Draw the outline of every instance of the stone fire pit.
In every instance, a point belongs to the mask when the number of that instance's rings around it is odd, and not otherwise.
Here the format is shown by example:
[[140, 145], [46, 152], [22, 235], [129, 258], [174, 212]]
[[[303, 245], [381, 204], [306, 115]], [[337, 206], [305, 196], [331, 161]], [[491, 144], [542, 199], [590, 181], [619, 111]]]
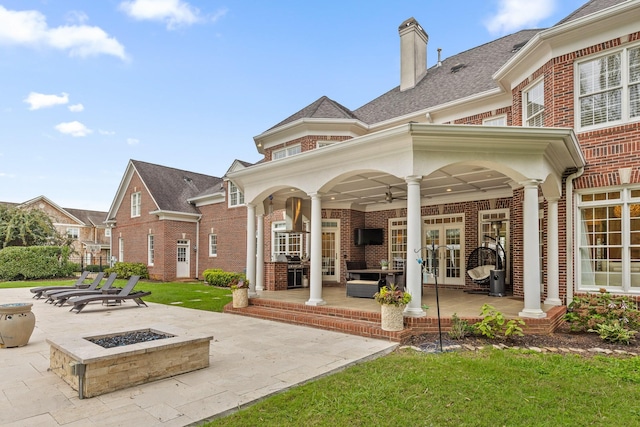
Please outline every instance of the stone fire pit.
[[[167, 326], [156, 328], [120, 331], [105, 334], [83, 337], [68, 335], [46, 339], [50, 346], [50, 370], [57, 374], [75, 390], [79, 392], [80, 398], [91, 397], [140, 384], [208, 367], [210, 342], [213, 337], [197, 334]], [[152, 337], [147, 341], [126, 344], [131, 337], [137, 336]], [[106, 348], [100, 344], [106, 341], [120, 342], [117, 346]]]

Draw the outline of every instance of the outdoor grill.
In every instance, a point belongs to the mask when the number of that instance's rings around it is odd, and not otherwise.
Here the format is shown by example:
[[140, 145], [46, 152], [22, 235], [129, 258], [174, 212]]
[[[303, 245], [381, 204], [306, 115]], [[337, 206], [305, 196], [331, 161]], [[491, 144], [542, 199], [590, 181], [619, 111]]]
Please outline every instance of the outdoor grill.
[[305, 271], [308, 266], [303, 264], [299, 256], [295, 255], [287, 255], [287, 268], [288, 272], [287, 277], [287, 287], [292, 288], [303, 287], [303, 278], [305, 275]]

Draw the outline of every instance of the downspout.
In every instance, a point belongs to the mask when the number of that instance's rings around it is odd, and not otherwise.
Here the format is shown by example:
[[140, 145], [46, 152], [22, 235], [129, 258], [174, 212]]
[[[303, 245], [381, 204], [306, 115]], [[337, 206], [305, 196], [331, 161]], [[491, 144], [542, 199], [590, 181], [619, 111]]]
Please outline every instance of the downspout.
[[200, 232], [200, 222], [202, 217], [201, 215], [196, 224], [196, 249], [195, 253], [196, 261], [196, 270], [195, 275], [197, 280], [198, 278], [199, 266], [199, 252], [201, 249], [199, 242]]
[[574, 247], [575, 249], [573, 234], [574, 229], [573, 220], [573, 181], [584, 173], [584, 167], [580, 167], [578, 171], [568, 176], [566, 182], [566, 245], [567, 255], [566, 260], [567, 264], [566, 285], [566, 304], [567, 306], [573, 301], [574, 279], [574, 270], [575, 260]]

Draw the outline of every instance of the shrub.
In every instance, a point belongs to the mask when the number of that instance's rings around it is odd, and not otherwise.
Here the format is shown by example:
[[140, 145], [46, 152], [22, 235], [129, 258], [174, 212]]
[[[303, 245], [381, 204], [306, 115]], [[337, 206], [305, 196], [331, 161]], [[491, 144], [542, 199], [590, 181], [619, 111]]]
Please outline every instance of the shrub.
[[147, 266], [143, 263], [116, 262], [113, 267], [105, 269], [105, 274], [117, 273], [117, 277], [121, 279], [128, 279], [132, 276], [137, 275], [144, 279], [148, 279], [149, 277]]
[[498, 311], [492, 306], [488, 304], [483, 304], [481, 312], [482, 320], [474, 324], [473, 327], [476, 332], [491, 339], [495, 339], [500, 335], [504, 335], [505, 337], [520, 336], [524, 335], [522, 327], [525, 326], [525, 322], [521, 319], [512, 319], [507, 321], [502, 313]]
[[451, 339], [458, 340], [463, 339], [474, 331], [471, 325], [469, 325], [468, 321], [459, 318], [455, 312], [452, 316], [452, 326], [448, 334]]
[[221, 269], [208, 269], [203, 272], [203, 277], [207, 284], [214, 286], [223, 287], [231, 287], [232, 283], [237, 283], [240, 281], [245, 281], [245, 284], [248, 285], [248, 281], [246, 279], [245, 274], [241, 273], [231, 272], [226, 272]]
[[575, 297], [570, 305], [564, 318], [573, 331], [598, 333], [603, 340], [625, 343], [627, 344], [633, 340], [635, 335], [640, 328], [640, 312], [635, 302], [626, 296], [614, 296], [602, 289], [597, 293], [589, 293], [585, 296]]
[[73, 268], [72, 264], [68, 262], [69, 254], [69, 248], [66, 246], [31, 246], [29, 247], [6, 247], [0, 251], [0, 280], [5, 280], [9, 281], [16, 280], [46, 279], [60, 277], [69, 277], [73, 272]]

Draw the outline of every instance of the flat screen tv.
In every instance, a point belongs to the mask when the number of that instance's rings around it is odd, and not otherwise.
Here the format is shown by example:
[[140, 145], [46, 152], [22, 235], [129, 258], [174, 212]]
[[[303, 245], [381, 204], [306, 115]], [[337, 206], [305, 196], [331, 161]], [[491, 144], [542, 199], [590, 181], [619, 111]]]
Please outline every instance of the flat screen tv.
[[354, 230], [354, 243], [356, 246], [371, 245], [382, 245], [384, 241], [383, 238], [383, 228], [358, 228]]

